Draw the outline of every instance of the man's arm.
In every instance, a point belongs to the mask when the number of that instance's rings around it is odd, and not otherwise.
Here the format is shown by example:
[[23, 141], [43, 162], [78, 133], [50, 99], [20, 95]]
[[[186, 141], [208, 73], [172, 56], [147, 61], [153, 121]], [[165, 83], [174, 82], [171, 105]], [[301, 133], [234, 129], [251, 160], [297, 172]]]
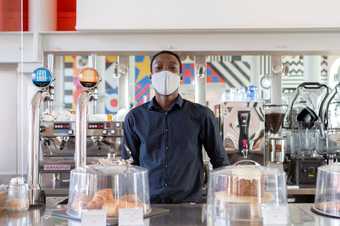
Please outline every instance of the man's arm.
[[222, 138], [220, 135], [219, 130], [217, 125], [217, 121], [213, 113], [210, 109], [207, 109], [205, 113], [204, 118], [203, 126], [201, 135], [202, 137], [203, 145], [210, 159], [210, 161], [213, 166], [213, 168], [217, 168], [223, 166], [228, 165], [229, 163], [228, 157], [224, 149], [223, 145]]
[[130, 152], [133, 159], [133, 163], [131, 164], [138, 165], [139, 165], [139, 153], [140, 141], [134, 129], [134, 118], [132, 113], [131, 112], [127, 114], [127, 115], [124, 122], [124, 138], [123, 145], [121, 151], [121, 155], [123, 159], [128, 159], [129, 157], [129, 152]]

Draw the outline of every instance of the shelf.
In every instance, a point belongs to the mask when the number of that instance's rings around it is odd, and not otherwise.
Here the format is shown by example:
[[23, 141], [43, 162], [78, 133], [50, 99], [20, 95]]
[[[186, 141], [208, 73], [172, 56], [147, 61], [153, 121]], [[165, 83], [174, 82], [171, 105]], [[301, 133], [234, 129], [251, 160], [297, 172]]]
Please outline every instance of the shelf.
[[42, 33], [44, 50], [50, 52], [57, 52], [61, 53], [70, 51], [75, 52], [91, 52], [125, 54], [143, 54], [165, 49], [169, 49], [190, 54], [200, 53], [201, 55], [228, 54], [266, 54], [309, 53], [321, 54], [330, 53], [340, 53], [340, 29], [231, 29], [227, 30], [168, 30], [156, 31], [152, 30], [146, 31], [102, 31], [93, 32], [89, 31], [75, 32], [58, 32]]
[[[43, 53], [54, 53], [58, 54], [71, 53], [81, 53], [85, 54], [90, 53], [124, 55], [150, 54], [163, 49], [173, 50], [187, 54], [212, 55], [253, 54], [340, 54], [340, 29], [332, 28], [322, 28], [318, 29], [228, 29], [223, 30], [219, 29], [191, 30], [142, 30], [102, 31], [54, 32], [43, 32], [38, 34], [34, 34], [30, 32], [24, 32], [24, 62], [36, 62], [40, 60]], [[20, 32], [0, 32], [0, 48], [2, 52], [0, 59], [0, 63], [15, 63], [20, 61]]]

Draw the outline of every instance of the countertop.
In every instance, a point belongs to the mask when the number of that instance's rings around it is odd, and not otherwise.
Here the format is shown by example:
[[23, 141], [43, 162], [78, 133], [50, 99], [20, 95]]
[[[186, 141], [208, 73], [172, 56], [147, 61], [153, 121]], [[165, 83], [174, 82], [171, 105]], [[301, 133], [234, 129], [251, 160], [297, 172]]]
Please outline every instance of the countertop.
[[[165, 208], [171, 211], [166, 214], [150, 218], [145, 220], [145, 226], [201, 226], [206, 225], [205, 210], [204, 205], [198, 204], [178, 204], [174, 205], [153, 205], [152, 208]], [[3, 212], [0, 216], [0, 225], [17, 226], [35, 225], [56, 226], [81, 226], [80, 222], [70, 220], [51, 216], [51, 211], [54, 209], [48, 203], [45, 209], [30, 209], [29, 211], [20, 213], [11, 213]], [[289, 204], [290, 220], [290, 225], [299, 226], [340, 226], [340, 219], [336, 219], [320, 216], [310, 212], [311, 204]], [[253, 225], [255, 224], [243, 223], [237, 223], [233, 222], [229, 225], [241, 226], [242, 225]], [[228, 224], [223, 226], [229, 226]]]

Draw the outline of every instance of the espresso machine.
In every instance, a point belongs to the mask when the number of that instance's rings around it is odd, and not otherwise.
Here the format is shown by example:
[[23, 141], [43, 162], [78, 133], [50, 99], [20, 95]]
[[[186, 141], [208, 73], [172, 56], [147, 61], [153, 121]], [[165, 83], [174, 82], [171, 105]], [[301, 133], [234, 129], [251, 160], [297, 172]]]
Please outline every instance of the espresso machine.
[[[39, 178], [41, 186], [47, 196], [64, 196], [68, 194], [68, 191], [70, 172], [75, 166], [74, 156], [75, 154], [75, 121], [55, 121], [47, 122], [42, 121], [40, 129], [41, 143], [41, 150], [42, 152], [39, 167]], [[98, 162], [99, 159], [120, 157], [120, 151], [119, 151], [123, 136], [123, 127], [122, 122], [104, 121], [92, 121], [87, 123], [87, 135], [86, 144], [88, 152], [87, 153], [87, 162], [92, 164]]]
[[319, 152], [319, 147], [320, 141], [325, 134], [325, 126], [324, 107], [329, 93], [329, 89], [325, 84], [305, 82], [299, 85], [296, 90], [293, 98], [288, 108], [284, 121], [284, 133], [286, 138], [287, 146], [286, 144], [284, 167], [287, 174], [287, 181], [288, 185], [295, 185], [301, 188], [315, 187], [317, 172], [317, 168], [322, 165], [326, 164], [326, 158], [324, 154]]
[[[68, 192], [70, 176], [70, 171], [75, 168], [76, 164], [75, 160], [76, 150], [76, 128], [77, 124], [73, 115], [67, 117], [63, 115], [60, 117], [57, 115], [53, 117], [42, 117], [40, 125], [40, 138], [41, 154], [39, 166], [39, 178], [41, 186], [47, 196], [67, 196]], [[86, 134], [82, 144], [85, 145], [87, 150], [86, 159], [86, 164], [94, 164], [105, 158], [114, 159], [120, 157], [120, 151], [123, 135], [123, 122], [118, 122], [112, 121], [112, 116], [98, 121], [98, 117], [89, 117], [94, 115], [88, 115], [85, 126]], [[93, 69], [85, 69], [80, 73], [83, 77], [82, 84], [89, 92], [89, 102], [93, 102], [98, 99], [91, 96], [96, 94], [96, 86], [89, 88], [92, 84], [99, 82], [99, 74], [97, 79], [90, 79], [91, 75], [85, 73], [98, 73]], [[76, 110], [78, 115], [79, 109]]]
[[215, 116], [219, 124], [220, 133], [223, 138], [223, 142], [225, 150], [229, 157], [231, 163], [233, 163], [243, 159], [248, 159], [253, 160], [261, 164], [264, 164], [264, 143], [265, 139], [264, 132], [264, 115], [263, 104], [262, 102], [242, 101], [228, 101], [215, 106]]

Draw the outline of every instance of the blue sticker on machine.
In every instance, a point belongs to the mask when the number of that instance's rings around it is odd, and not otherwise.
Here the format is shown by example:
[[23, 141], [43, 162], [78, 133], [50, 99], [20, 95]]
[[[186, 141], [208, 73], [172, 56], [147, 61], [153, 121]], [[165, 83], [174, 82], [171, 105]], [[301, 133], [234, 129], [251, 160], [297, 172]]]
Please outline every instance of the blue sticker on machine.
[[52, 81], [52, 75], [50, 71], [46, 68], [39, 68], [35, 70], [32, 75], [32, 80], [33, 84], [37, 86], [38, 87], [47, 87]]

